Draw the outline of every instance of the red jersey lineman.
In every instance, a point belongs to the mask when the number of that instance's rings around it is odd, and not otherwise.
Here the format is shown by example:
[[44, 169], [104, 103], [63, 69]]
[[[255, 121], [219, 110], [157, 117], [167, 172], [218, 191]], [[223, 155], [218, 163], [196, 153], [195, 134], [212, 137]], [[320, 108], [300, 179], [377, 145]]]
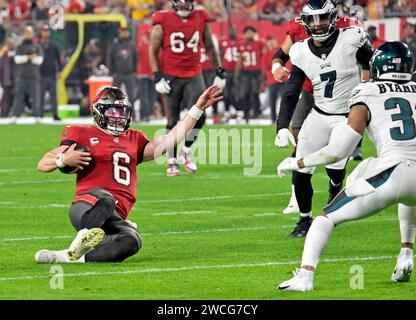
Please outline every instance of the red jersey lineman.
[[64, 173], [73, 172], [77, 173], [76, 193], [69, 211], [71, 224], [79, 232], [68, 249], [59, 251], [41, 250], [36, 253], [35, 260], [40, 263], [101, 262], [120, 262], [138, 252], [142, 244], [137, 225], [127, 220], [128, 215], [136, 200], [136, 190], [137, 178], [136, 167], [143, 161], [153, 160], [183, 141], [208, 106], [220, 100], [221, 89], [212, 86], [203, 93], [184, 119], [168, 134], [150, 142], [141, 130], [129, 130], [133, 109], [125, 93], [116, 87], [106, 87], [99, 92], [93, 102], [93, 113], [94, 126], [70, 126], [65, 128], [62, 134], [60, 146], [44, 155], [38, 165], [38, 170], [45, 173], [54, 171], [59, 168]]
[[[205, 47], [206, 52], [211, 61], [216, 75], [213, 84], [223, 89], [226, 81], [225, 71], [221, 66], [218, 51], [215, 47], [208, 24], [210, 17], [208, 11], [201, 9], [194, 9], [194, 0], [172, 0], [172, 10], [156, 12], [153, 16], [153, 25], [150, 44], [150, 61], [154, 77], [156, 91], [164, 96], [167, 120], [166, 129], [171, 130], [179, 120], [181, 105], [192, 105], [205, 88], [200, 60], [201, 56], [201, 49]], [[187, 172], [196, 173], [197, 167], [191, 158], [191, 147], [205, 121], [205, 116], [202, 116], [195, 127], [195, 132], [185, 141], [185, 145], [180, 154], [180, 162], [184, 163]], [[174, 149], [169, 154], [168, 166], [167, 171], [168, 176], [177, 176], [180, 172], [176, 155], [178, 150]]]

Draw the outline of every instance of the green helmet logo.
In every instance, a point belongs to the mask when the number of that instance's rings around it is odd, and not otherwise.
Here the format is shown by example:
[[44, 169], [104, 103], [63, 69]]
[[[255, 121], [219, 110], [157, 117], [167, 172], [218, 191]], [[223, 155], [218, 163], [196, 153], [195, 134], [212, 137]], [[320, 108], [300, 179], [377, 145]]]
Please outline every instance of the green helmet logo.
[[407, 45], [399, 41], [389, 41], [380, 46], [374, 53], [370, 61], [370, 75], [373, 81], [383, 80], [396, 81], [411, 81], [414, 62], [414, 57]]

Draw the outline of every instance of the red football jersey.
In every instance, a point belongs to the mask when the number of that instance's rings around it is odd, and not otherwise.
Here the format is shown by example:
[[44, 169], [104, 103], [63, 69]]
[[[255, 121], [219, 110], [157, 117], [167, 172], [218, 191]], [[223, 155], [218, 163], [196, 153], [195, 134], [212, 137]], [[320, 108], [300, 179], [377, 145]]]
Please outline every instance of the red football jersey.
[[262, 69], [263, 50], [265, 46], [264, 41], [256, 40], [251, 43], [247, 43], [244, 41], [241, 42], [239, 46], [239, 51], [241, 55], [242, 59], [242, 70], [257, 71]]
[[89, 166], [77, 172], [76, 187], [76, 196], [84, 192], [97, 188], [102, 188], [110, 192], [117, 201], [116, 206], [116, 210], [126, 219], [130, 211], [136, 200], [136, 185], [137, 177], [136, 166], [141, 163], [143, 155], [144, 149], [149, 140], [141, 130], [130, 130], [118, 136], [112, 136], [93, 126], [68, 126], [63, 131], [61, 139], [61, 145], [70, 145], [75, 142], [79, 145], [88, 147], [91, 153], [92, 159]]
[[153, 14], [153, 25], [160, 24], [164, 32], [160, 55], [159, 58], [160, 71], [168, 75], [181, 78], [188, 78], [196, 76], [201, 73], [200, 55], [201, 49], [204, 45], [204, 35], [206, 23], [210, 21], [209, 13], [203, 9], [195, 9], [190, 16], [183, 18], [176, 14], [173, 10], [165, 11], [158, 11]]
[[239, 53], [239, 46], [237, 40], [228, 39], [224, 39], [220, 41], [220, 50], [223, 68], [228, 71], [232, 71], [232, 73], [235, 69], [236, 63], [238, 61]]
[[[306, 39], [310, 37], [307, 33], [305, 27], [301, 23], [300, 17], [297, 17], [290, 20], [288, 24], [288, 29], [287, 33], [290, 37], [293, 43]], [[358, 19], [346, 16], [338, 16], [337, 28], [343, 28], [355, 25], [362, 26]], [[303, 90], [312, 94], [313, 92], [313, 87], [310, 79], [306, 78], [304, 83]]]

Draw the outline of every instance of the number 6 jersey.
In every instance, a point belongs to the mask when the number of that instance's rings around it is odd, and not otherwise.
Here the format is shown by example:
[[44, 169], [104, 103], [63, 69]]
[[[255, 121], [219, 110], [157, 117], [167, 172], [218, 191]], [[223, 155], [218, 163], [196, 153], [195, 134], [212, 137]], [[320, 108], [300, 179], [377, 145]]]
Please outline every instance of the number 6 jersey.
[[72, 145], [74, 142], [81, 146], [86, 146], [90, 150], [92, 159], [89, 166], [77, 171], [76, 190], [76, 196], [84, 192], [97, 188], [103, 188], [110, 192], [117, 201], [116, 210], [123, 218], [127, 218], [128, 214], [136, 200], [136, 183], [137, 179], [136, 166], [142, 162], [144, 149], [149, 140], [141, 130], [129, 130], [118, 136], [110, 135], [95, 127], [91, 126], [69, 126], [64, 129], [61, 139], [61, 145]]
[[201, 9], [195, 9], [187, 18], [181, 17], [172, 10], [166, 11], [159, 11], [153, 14], [153, 25], [160, 25], [163, 30], [163, 38], [159, 58], [160, 70], [167, 75], [182, 78], [189, 78], [194, 77], [202, 72], [201, 68], [200, 59], [201, 49], [204, 45], [204, 36], [206, 23], [210, 21], [209, 13], [205, 10]]
[[363, 29], [359, 27], [350, 27], [343, 29], [339, 29], [339, 34], [334, 46], [328, 55], [324, 54], [319, 56], [311, 50], [311, 43], [312, 39], [296, 42], [291, 48], [289, 52], [291, 62], [303, 71], [312, 82], [314, 94], [315, 103], [318, 108], [330, 114], [343, 114], [349, 112], [348, 99], [353, 88], [361, 82], [361, 68], [356, 56], [358, 50], [367, 42], [367, 38]]
[[416, 82], [408, 82], [403, 84], [387, 81], [376, 81], [363, 83], [354, 88], [349, 103], [350, 107], [358, 104], [364, 105], [368, 108], [370, 115], [370, 120], [367, 128], [370, 137], [377, 149], [377, 154], [380, 159], [396, 158], [412, 160], [416, 160]]

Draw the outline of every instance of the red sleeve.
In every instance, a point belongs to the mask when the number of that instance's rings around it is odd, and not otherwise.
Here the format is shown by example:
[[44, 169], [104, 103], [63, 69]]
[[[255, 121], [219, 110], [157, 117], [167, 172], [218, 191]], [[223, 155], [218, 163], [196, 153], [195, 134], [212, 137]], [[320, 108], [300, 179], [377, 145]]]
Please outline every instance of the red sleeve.
[[210, 15], [208, 11], [204, 9], [201, 10], [201, 15], [204, 22], [209, 22], [213, 21], [213, 20]]
[[162, 24], [163, 19], [163, 15], [162, 12], [158, 11], [154, 13], [152, 17], [152, 25]]
[[141, 131], [140, 130], [136, 130], [137, 136], [137, 154], [138, 152], [137, 161], [137, 165], [139, 165], [143, 160], [144, 151], [146, 146], [149, 141], [148, 137]]
[[79, 137], [77, 128], [73, 126], [69, 126], [65, 127], [62, 133], [61, 138], [60, 145], [71, 145], [74, 143], [78, 143], [78, 141]]
[[296, 42], [294, 36], [296, 28], [297, 23], [296, 23], [294, 19], [291, 19], [288, 24], [287, 36], [288, 35], [289, 35], [293, 43], [295, 43]]

